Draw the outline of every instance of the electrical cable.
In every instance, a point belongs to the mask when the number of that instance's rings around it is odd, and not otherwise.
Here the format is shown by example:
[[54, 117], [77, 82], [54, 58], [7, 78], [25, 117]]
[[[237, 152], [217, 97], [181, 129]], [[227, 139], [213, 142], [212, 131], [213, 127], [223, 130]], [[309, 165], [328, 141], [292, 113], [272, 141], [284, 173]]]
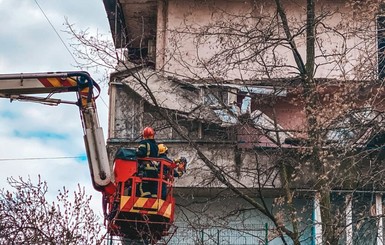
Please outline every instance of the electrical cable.
[[105, 108], [108, 108], [108, 105], [107, 104], [102, 97], [98, 97], [102, 100], [103, 104], [107, 107]]
[[22, 161], [39, 160], [52, 160], [69, 159], [82, 159], [86, 157], [84, 156], [75, 156], [73, 157], [39, 157], [33, 158], [35, 157], [19, 158], [7, 158], [1, 159], [0, 157], [0, 162], [3, 161]]
[[[49, 19], [48, 17], [37, 1], [38, 0], [34, 0], [34, 1], [46, 19], [58, 37], [64, 46], [67, 51], [71, 56], [75, 62], [78, 66], [81, 66], [79, 62], [76, 59], [60, 35], [52, 23]], [[102, 97], [102, 101], [104, 105], [108, 108], [108, 106], [106, 102], [105, 102], [103, 98]]]
[[46, 15], [44, 11], [41, 7], [37, 1], [38, 0], [34, 0], [37, 5], [42, 13], [45, 17], [48, 22], [53, 29], [54, 31], [61, 41], [65, 48], [74, 60], [77, 65], [80, 66], [80, 65], [72, 53], [69, 49], [60, 35], [57, 31], [53, 24], [52, 23], [49, 19], [47, 15]]

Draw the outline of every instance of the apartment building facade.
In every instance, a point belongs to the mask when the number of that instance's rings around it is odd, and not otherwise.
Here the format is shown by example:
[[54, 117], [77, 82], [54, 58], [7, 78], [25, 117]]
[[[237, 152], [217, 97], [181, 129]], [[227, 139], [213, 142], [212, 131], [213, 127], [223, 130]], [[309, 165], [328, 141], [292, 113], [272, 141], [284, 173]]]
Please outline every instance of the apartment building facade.
[[[382, 147], [384, 140], [382, 129], [383, 106], [382, 75], [383, 21], [381, 5], [376, 2], [364, 4], [356, 1], [315, 1], [314, 18], [309, 17], [309, 1], [215, 0], [104, 0], [116, 51], [120, 53], [116, 71], [111, 74], [108, 147], [111, 162], [118, 147], [135, 147], [145, 126], [156, 128], [156, 141], [168, 145], [172, 157], [185, 156], [190, 160], [187, 173], [176, 182], [175, 195], [177, 199], [176, 230], [168, 244], [293, 244], [291, 237], [283, 231], [283, 226], [298, 234], [300, 244], [322, 244], [323, 230], [319, 191], [324, 189], [319, 183], [328, 183], [333, 217], [340, 217], [340, 221], [333, 226], [340, 234], [336, 240], [341, 244], [383, 244], [383, 192]], [[308, 107], [313, 96], [308, 96], [304, 72], [312, 62], [312, 74], [320, 110], [310, 113]], [[328, 169], [326, 175], [319, 175], [319, 170], [308, 154], [315, 144], [330, 155], [321, 157]], [[322, 139], [309, 135], [309, 115], [314, 115], [318, 126], [313, 128]], [[312, 53], [308, 50], [314, 50], [313, 60], [307, 59]], [[308, 39], [316, 35], [315, 43]], [[325, 177], [326, 181], [319, 181], [320, 176]]]

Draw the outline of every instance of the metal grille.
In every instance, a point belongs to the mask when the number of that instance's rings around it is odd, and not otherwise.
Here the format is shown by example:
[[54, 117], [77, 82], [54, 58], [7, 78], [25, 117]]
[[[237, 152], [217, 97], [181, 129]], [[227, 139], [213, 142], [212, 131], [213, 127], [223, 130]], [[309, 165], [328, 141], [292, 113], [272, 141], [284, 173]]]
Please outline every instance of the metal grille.
[[266, 244], [268, 227], [267, 225], [243, 225], [240, 227], [235, 226], [231, 228], [226, 227], [208, 228], [199, 228], [188, 226], [185, 224], [177, 224], [177, 231], [171, 239], [167, 244], [172, 245], [176, 244], [183, 245], [253, 245]]

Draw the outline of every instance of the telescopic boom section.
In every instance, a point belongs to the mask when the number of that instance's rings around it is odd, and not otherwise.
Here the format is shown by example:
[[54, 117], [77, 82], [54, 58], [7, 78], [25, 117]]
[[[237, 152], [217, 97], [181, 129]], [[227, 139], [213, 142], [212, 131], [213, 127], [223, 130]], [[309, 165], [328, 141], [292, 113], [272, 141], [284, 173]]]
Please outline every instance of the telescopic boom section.
[[[100, 92], [100, 88], [90, 76], [87, 72], [79, 71], [73, 72], [30, 73], [12, 74], [0, 74], [0, 98], [8, 98], [12, 101], [17, 100], [35, 102], [51, 105], [57, 105], [62, 103], [78, 105], [84, 133], [84, 139], [86, 148], [90, 171], [94, 188], [100, 191], [111, 182], [111, 173], [102, 129], [99, 124], [95, 101]], [[72, 92], [77, 94], [77, 101], [66, 101], [51, 97], [57, 93], [64, 93], [67, 92]], [[96, 97], [94, 94], [94, 88], [99, 92]], [[37, 93], [41, 96], [47, 95], [44, 97], [36, 97]]]

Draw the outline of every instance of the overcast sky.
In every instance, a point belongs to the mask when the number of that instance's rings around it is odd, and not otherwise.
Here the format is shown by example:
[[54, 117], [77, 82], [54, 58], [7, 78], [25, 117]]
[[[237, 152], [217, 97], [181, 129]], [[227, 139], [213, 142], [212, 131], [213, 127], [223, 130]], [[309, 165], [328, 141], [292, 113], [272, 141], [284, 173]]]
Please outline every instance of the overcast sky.
[[[0, 188], [9, 188], [6, 179], [11, 176], [15, 177], [22, 176], [36, 180], [39, 173], [48, 183], [50, 196], [56, 195], [58, 189], [64, 186], [71, 190], [75, 189], [78, 183], [87, 188], [88, 193], [94, 197], [93, 204], [101, 215], [101, 195], [92, 189], [91, 180], [85, 156], [82, 128], [78, 110], [76, 106], [63, 104], [55, 107], [27, 102], [11, 102], [6, 99], [0, 99]], [[87, 29], [91, 32], [98, 32], [109, 34], [108, 22], [102, 0], [0, 0], [0, 73], [16, 73], [76, 70], [75, 61], [49, 23], [43, 13], [43, 11], [65, 43], [70, 49], [70, 36], [64, 32], [65, 28], [64, 23], [66, 18], [78, 29]], [[108, 101], [106, 93], [107, 89], [104, 84], [102, 100], [98, 101], [99, 118], [105, 133], [107, 129], [108, 111], [107, 105]], [[89, 71], [96, 81], [100, 75]], [[39, 158], [39, 160], [24, 160], [29, 158]], [[71, 157], [58, 160], [57, 157]]]

